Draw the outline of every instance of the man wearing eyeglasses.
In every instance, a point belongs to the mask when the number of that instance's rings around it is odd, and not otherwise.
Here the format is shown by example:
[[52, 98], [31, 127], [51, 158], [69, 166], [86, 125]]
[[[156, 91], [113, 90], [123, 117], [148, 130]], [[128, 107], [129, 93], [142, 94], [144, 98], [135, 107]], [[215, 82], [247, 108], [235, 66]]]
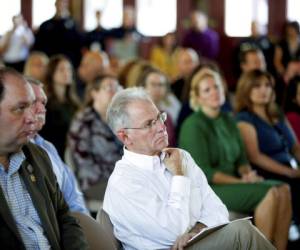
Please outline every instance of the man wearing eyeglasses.
[[108, 123], [112, 130], [124, 144], [124, 154], [121, 160], [117, 162], [114, 170], [109, 180], [104, 199], [103, 209], [109, 216], [114, 227], [114, 234], [122, 243], [125, 250], [136, 249], [196, 249], [275, 249], [250, 222], [244, 220], [231, 223], [192, 244], [188, 244], [188, 240], [206, 227], [212, 226], [228, 222], [228, 212], [225, 206], [208, 185], [205, 175], [186, 151], [180, 149], [168, 148], [168, 136], [165, 125], [166, 113], [160, 113], [144, 90], [137, 88], [130, 88], [121, 91], [115, 95], [108, 109], [107, 114]]

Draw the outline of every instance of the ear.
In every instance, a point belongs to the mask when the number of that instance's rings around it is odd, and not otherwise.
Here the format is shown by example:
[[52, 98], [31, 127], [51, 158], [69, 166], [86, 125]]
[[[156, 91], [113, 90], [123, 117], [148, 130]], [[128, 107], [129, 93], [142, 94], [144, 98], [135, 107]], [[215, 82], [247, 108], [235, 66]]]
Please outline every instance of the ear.
[[126, 130], [122, 129], [118, 131], [117, 132], [116, 134], [118, 138], [125, 146], [132, 144], [130, 142], [130, 140], [126, 132]]

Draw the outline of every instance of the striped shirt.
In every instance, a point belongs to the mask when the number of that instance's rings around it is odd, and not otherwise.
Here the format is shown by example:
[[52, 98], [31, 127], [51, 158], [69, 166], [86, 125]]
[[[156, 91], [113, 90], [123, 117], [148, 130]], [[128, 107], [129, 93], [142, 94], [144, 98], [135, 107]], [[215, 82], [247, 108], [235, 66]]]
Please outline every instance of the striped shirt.
[[25, 185], [18, 172], [25, 157], [24, 152], [20, 152], [12, 155], [10, 159], [8, 171], [5, 171], [4, 167], [0, 163], [0, 185], [4, 194], [12, 215], [15, 219], [16, 225], [26, 248], [32, 250], [39, 249], [43, 250], [46, 249], [50, 249], [49, 243], [44, 233], [40, 219], [34, 206], [30, 196]]

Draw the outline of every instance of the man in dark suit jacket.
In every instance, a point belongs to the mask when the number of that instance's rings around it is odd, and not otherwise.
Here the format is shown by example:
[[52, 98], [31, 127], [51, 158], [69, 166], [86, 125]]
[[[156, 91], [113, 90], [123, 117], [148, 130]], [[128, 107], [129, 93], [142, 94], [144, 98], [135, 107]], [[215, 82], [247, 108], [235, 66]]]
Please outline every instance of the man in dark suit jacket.
[[58, 249], [87, 249], [87, 244], [85, 238], [76, 220], [69, 213], [69, 209], [60, 191], [47, 154], [40, 148], [28, 142], [30, 137], [34, 130], [34, 116], [32, 110], [32, 105], [35, 99], [31, 86], [25, 80], [22, 75], [11, 69], [7, 68], [0, 68], [0, 236], [1, 248], [6, 249], [29, 249], [33, 248], [41, 249], [45, 248]]

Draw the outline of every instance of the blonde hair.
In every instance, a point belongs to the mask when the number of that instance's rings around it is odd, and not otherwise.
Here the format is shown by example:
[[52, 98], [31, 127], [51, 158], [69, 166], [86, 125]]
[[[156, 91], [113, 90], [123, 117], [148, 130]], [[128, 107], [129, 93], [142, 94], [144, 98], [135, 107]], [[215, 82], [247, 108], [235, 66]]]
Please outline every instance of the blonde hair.
[[[26, 61], [24, 67], [24, 75], [33, 77], [32, 76], [31, 74], [31, 70], [32, 64], [34, 59], [37, 58], [41, 59], [46, 66], [47, 66], [49, 62], [49, 58], [44, 52], [38, 51], [34, 51], [32, 52], [31, 52]], [[41, 81], [46, 80], [44, 79], [37, 79]]]
[[220, 76], [216, 71], [206, 68], [202, 68], [195, 74], [191, 80], [190, 99], [190, 107], [195, 111], [199, 110], [199, 109], [201, 106], [198, 100], [199, 94], [199, 87], [202, 80], [208, 78], [213, 78], [221, 90], [223, 95], [224, 95], [224, 90], [221, 77]]

